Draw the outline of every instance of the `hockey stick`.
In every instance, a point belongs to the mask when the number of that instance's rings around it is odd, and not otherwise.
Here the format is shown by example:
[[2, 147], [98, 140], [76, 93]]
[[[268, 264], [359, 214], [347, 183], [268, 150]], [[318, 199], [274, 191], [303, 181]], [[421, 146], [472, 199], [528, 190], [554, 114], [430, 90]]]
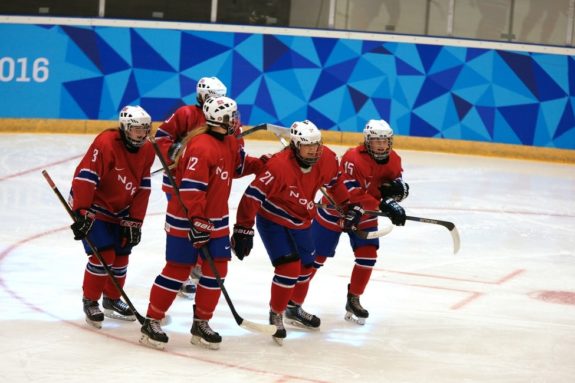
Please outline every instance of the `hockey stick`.
[[[460, 249], [460, 238], [458, 230], [453, 222], [438, 220], [429, 218], [425, 218], [413, 216], [406, 216], [406, 220], [424, 223], [439, 225], [444, 227], [448, 229], [452, 237], [454, 250], [454, 254], [457, 254]], [[373, 215], [376, 216], [389, 217], [389, 214], [379, 211], [369, 210], [365, 210], [365, 214]], [[316, 204], [316, 206], [324, 208], [329, 209], [337, 210], [336, 206], [323, 204]]]
[[266, 130], [271, 132], [278, 137], [285, 136], [289, 136], [290, 129], [288, 128], [272, 124], [265, 123], [256, 126], [248, 130], [244, 131], [237, 136], [237, 138], [242, 138], [258, 131]]
[[[454, 223], [452, 222], [427, 218], [418, 217], [414, 216], [406, 216], [406, 220], [424, 223], [439, 225], [444, 227], [449, 230], [452, 237], [453, 242], [454, 254], [457, 254], [460, 249], [460, 238], [459, 233]], [[365, 213], [370, 215], [388, 217], [386, 213], [379, 211], [366, 210]]]
[[[373, 239], [378, 238], [384, 236], [388, 234], [393, 230], [393, 226], [391, 226], [375, 231], [366, 231], [358, 229], [353, 230], [353, 233], [362, 239]], [[332, 197], [328, 193], [324, 186], [319, 188], [322, 193], [330, 203], [331, 205], [316, 203], [316, 207], [324, 208], [328, 209], [335, 210], [343, 217], [345, 215], [342, 208], [336, 204]]]
[[[114, 286], [124, 299], [127, 304], [133, 312], [140, 324], [144, 323], [145, 319], [136, 309], [122, 287], [119, 284], [110, 268], [94, 245], [88, 237], [84, 238], [84, 240], [88, 245], [92, 252], [100, 262], [110, 278]], [[74, 222], [76, 220], [73, 211], [64, 198], [46, 170], [42, 170], [42, 174]]]
[[[207, 247], [205, 245], [200, 248], [201, 252], [206, 259], [213, 273], [236, 322], [239, 326], [249, 331], [261, 333], [268, 335], [273, 335], [277, 330], [276, 325], [260, 324], [246, 320], [239, 315], [234, 306], [221, 278], [214, 262], [214, 260]], [[168, 177], [173, 188], [173, 191], [188, 219], [191, 228], [193, 224], [188, 216], [188, 210], [183, 201], [178, 187], [170, 171], [168, 171], [168, 166], [154, 138], [150, 136], [149, 140], [152, 144], [157, 156], [159, 159]]]

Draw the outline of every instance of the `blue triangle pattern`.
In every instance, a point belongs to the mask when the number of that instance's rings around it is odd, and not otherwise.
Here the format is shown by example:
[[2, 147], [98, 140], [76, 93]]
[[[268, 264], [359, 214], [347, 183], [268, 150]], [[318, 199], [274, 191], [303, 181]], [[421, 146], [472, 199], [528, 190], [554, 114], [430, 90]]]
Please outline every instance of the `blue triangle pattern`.
[[488, 52], [490, 50], [478, 48], [468, 48], [464, 51], [466, 51], [466, 55], [465, 59], [467, 62], [471, 61], [480, 56]]
[[328, 130], [334, 128], [334, 121], [313, 107], [308, 105], [307, 115], [306, 119], [310, 120], [319, 128]]
[[235, 52], [233, 54], [233, 59], [234, 63], [231, 67], [232, 73], [232, 77], [236, 80], [231, 83], [231, 94], [236, 95], [240, 94], [251, 84], [259, 77], [261, 76], [261, 72], [248, 61], [241, 55]]
[[476, 106], [475, 110], [476, 109], [483, 123], [483, 125], [487, 130], [491, 138], [495, 137], [494, 136], [494, 132], [493, 128], [495, 124], [495, 108], [488, 106]]
[[185, 105], [180, 98], [149, 98], [145, 97], [141, 99], [140, 105], [149, 113], [152, 118], [152, 121], [163, 121], [167, 119], [172, 113], [174, 111], [180, 107]]
[[377, 119], [377, 117], [378, 117], [385, 120], [389, 122], [390, 121], [391, 109], [391, 100], [387, 98], [377, 98], [373, 97], [372, 101], [377, 111], [377, 115], [378, 116], [372, 118]]
[[389, 55], [392, 53], [385, 47], [384, 43], [380, 42], [372, 41], [364, 41], [362, 47], [362, 53], [371, 53], [378, 54]]
[[131, 104], [140, 97], [140, 93], [136, 79], [135, 75], [134, 75], [133, 70], [130, 74], [128, 82], [125, 88], [123, 96], [120, 105], [127, 105]]
[[565, 97], [567, 95], [565, 92], [545, 70], [536, 63], [534, 61], [533, 65], [533, 69], [538, 90], [539, 90], [538, 99], [543, 102]]
[[439, 72], [429, 75], [428, 74], [428, 78], [433, 81], [439, 86], [445, 90], [443, 91], [448, 91], [453, 88], [453, 86], [457, 80], [460, 73], [462, 69], [462, 66], [457, 66], [452, 68]]
[[322, 71], [316, 85], [310, 100], [314, 100], [340, 87], [346, 83], [331, 75], [326, 71]]
[[195, 94], [196, 92], [196, 86], [199, 79], [194, 79], [187, 76], [183, 75], [180, 74], [179, 78], [181, 79], [179, 80], [180, 86], [180, 97], [183, 98], [193, 93]]
[[117, 111], [125, 104], [144, 103], [156, 119], [163, 118], [185, 103], [195, 103], [195, 82], [202, 76], [217, 76], [227, 85], [229, 96], [237, 98], [245, 125], [268, 121], [286, 124], [308, 118], [324, 129], [360, 131], [365, 121], [374, 118], [386, 118], [398, 133], [429, 137], [444, 137], [575, 149], [575, 56], [434, 45], [274, 34], [235, 33], [222, 31], [160, 30], [137, 28], [54, 26], [29, 26], [36, 33], [58, 34], [49, 41], [62, 42], [52, 50], [66, 56], [49, 61], [54, 66], [61, 63], [67, 69], [56, 87], [60, 87], [58, 112], [48, 118], [116, 118]]
[[264, 71], [268, 71], [273, 70], [277, 62], [281, 60], [284, 56], [290, 52], [289, 48], [281, 41], [273, 35], [264, 35], [263, 42], [264, 59], [264, 63], [263, 67]]
[[[63, 84], [64, 87], [74, 99], [85, 114], [87, 119], [98, 119], [103, 85], [103, 77], [97, 77], [68, 82]], [[86, 89], [91, 89], [91, 91], [87, 93]]]
[[528, 55], [520, 54], [513, 52], [498, 51], [498, 53], [509, 67], [531, 92], [534, 96], [538, 97], [539, 93], [533, 68], [533, 61]]
[[511, 129], [515, 132], [516, 136], [520, 139], [520, 143], [524, 145], [533, 145], [533, 139], [536, 126], [537, 117], [539, 108], [538, 104], [532, 104], [530, 105], [518, 105], [498, 108], [498, 110], [505, 119]]
[[463, 120], [469, 111], [472, 107], [472, 104], [464, 99], [460, 97], [455, 94], [452, 94], [452, 98], [454, 103], [457, 115], [460, 120]]
[[270, 93], [267, 86], [265, 78], [260, 82], [260, 87], [257, 94], [258, 105], [261, 109], [267, 113], [272, 116], [276, 115], [275, 107]]
[[433, 81], [431, 77], [427, 77], [424, 82], [417, 98], [414, 105], [414, 109], [430, 101], [440, 97], [446, 93], [446, 89], [440, 85], [435, 81]]
[[361, 109], [368, 99], [368, 96], [364, 94], [350, 86], [347, 86], [347, 88], [351, 98], [351, 100], [354, 106], [354, 110], [357, 112]]
[[414, 112], [411, 115], [411, 125], [409, 133], [414, 136], [423, 137], [434, 137], [440, 133], [438, 129], [429, 123], [418, 116]]
[[575, 57], [572, 56], [567, 58], [568, 66], [568, 71], [567, 69], [568, 76], [569, 92], [571, 96], [575, 95]]
[[443, 48], [437, 45], [433, 45], [417, 44], [416, 47], [422, 62], [425, 72], [429, 72], [438, 56]]
[[333, 50], [337, 43], [337, 39], [323, 38], [316, 37], [311, 39], [312, 40], [319, 58], [323, 66], [325, 64], [331, 55]]
[[354, 59], [341, 62], [335, 65], [328, 67], [324, 68], [324, 70], [327, 74], [331, 75], [336, 78], [342, 83], [347, 83], [349, 80], [355, 69], [358, 58], [354, 58]]
[[420, 71], [413, 67], [409, 64], [401, 59], [397, 57], [396, 58], [396, 74], [399, 75], [409, 76], [414, 75], [423, 75]]
[[210, 41], [197, 36], [191, 33], [181, 33], [181, 45], [180, 49], [181, 53], [180, 60], [180, 66], [179, 71], [183, 71], [205, 61], [213, 58], [229, 50], [227, 46]]
[[557, 139], [567, 132], [572, 131], [575, 124], [574, 102], [570, 102], [572, 103], [567, 102], [564, 109], [560, 120], [556, 130], [553, 136], [553, 139]]
[[66, 26], [62, 26], [62, 30], [66, 33], [75, 44], [93, 64], [97, 67], [99, 71], [103, 73], [103, 71], [99, 48], [98, 50], [98, 38], [95, 32], [92, 28]]
[[140, 35], [134, 28], [130, 32], [132, 53], [132, 64], [133, 68], [167, 71], [175, 71], [160, 54], [151, 47]]

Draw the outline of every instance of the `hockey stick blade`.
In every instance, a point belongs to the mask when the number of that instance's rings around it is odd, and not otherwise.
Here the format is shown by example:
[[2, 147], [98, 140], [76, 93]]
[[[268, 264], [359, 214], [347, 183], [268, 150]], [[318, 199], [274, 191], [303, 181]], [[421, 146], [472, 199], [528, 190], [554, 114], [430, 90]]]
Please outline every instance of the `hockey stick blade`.
[[253, 322], [243, 319], [242, 323], [239, 326], [249, 331], [266, 335], [274, 335], [277, 331], [277, 329], [275, 325], [263, 324]]
[[[454, 223], [447, 221], [411, 216], [406, 216], [406, 220], [424, 223], [439, 225], [444, 227], [449, 230], [452, 237], [454, 250], [454, 254], [458, 253], [460, 249], [460, 238], [459, 233]], [[370, 215], [383, 216], [387, 217], [387, 214], [379, 211], [366, 210], [365, 213]]]
[[279, 138], [284, 137], [289, 137], [290, 135], [290, 128], [280, 126], [272, 124], [267, 124], [267, 130], [273, 133], [275, 136]]
[[371, 231], [355, 230], [352, 232], [362, 239], [373, 239], [377, 238], [382, 237], [388, 234], [393, 230], [393, 226], [388, 226], [388, 227], [381, 229], [377, 231]]

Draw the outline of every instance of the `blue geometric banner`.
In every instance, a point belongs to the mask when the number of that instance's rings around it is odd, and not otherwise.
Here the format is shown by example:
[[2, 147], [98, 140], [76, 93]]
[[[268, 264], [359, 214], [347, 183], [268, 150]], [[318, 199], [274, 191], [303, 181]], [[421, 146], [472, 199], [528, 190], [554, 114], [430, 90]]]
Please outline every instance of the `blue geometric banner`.
[[575, 56], [420, 44], [319, 37], [223, 32], [93, 26], [1, 24], [0, 29], [0, 118], [39, 118], [115, 120], [121, 107], [127, 104], [141, 104], [156, 121], [164, 120], [179, 106], [195, 103], [195, 83], [203, 76], [217, 76], [227, 85], [229, 95], [237, 100], [244, 126], [265, 122], [288, 125], [297, 120], [310, 119], [322, 129], [359, 132], [368, 119], [381, 118], [389, 121], [398, 135], [431, 137], [575, 149]]

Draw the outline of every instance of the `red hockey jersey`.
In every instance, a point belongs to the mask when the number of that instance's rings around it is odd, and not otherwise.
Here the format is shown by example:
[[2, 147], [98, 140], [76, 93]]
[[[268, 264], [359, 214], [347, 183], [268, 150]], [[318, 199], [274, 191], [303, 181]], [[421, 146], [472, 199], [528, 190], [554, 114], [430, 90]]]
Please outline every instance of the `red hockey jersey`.
[[[168, 151], [175, 142], [180, 142], [188, 133], [197, 128], [204, 126], [206, 122], [202, 107], [195, 105], [187, 105], [179, 108], [156, 130], [155, 138], [161, 153], [168, 164], [172, 164], [168, 156]], [[168, 177], [164, 174], [162, 186], [162, 190], [171, 194], [172, 190]], [[241, 126], [236, 130], [235, 135], [242, 133]], [[239, 138], [240, 145], [244, 147], [244, 142], [243, 138]]]
[[209, 134], [205, 133], [191, 139], [184, 150], [175, 170], [175, 181], [179, 188], [181, 198], [187, 210], [188, 216], [184, 212], [178, 199], [174, 195], [168, 203], [165, 229], [169, 234], [185, 238], [190, 228], [189, 219], [200, 217], [210, 219], [214, 225], [214, 230], [211, 235], [213, 239], [229, 235], [229, 217], [228, 202], [233, 178], [257, 172], [262, 166], [261, 160], [246, 155], [240, 143], [234, 136], [225, 136], [222, 141]]
[[[402, 176], [402, 171], [401, 158], [395, 151], [391, 150], [387, 164], [379, 164], [372, 159], [363, 144], [349, 150], [343, 156], [340, 162], [340, 168], [342, 180], [350, 194], [350, 202], [361, 204], [362, 208], [368, 210], [378, 210], [381, 198], [379, 187], [384, 183], [392, 181]], [[321, 225], [337, 231], [341, 230], [337, 223], [339, 216], [335, 211], [323, 209], [319, 209], [317, 220]], [[377, 217], [368, 215], [364, 215], [359, 226], [362, 229], [377, 226]], [[323, 202], [328, 203], [324, 198]]]
[[255, 217], [257, 213], [274, 222], [289, 228], [302, 229], [309, 227], [316, 214], [314, 199], [320, 187], [325, 186], [336, 201], [341, 204], [349, 199], [349, 194], [338, 176], [338, 160], [336, 154], [324, 145], [322, 154], [318, 162], [307, 171], [303, 171], [298, 164], [293, 149], [287, 148], [273, 156], [251, 184], [247, 188], [239, 204], [236, 223], [242, 226], [250, 228], [254, 225]]
[[135, 153], [128, 152], [123, 142], [118, 129], [110, 129], [99, 134], [94, 140], [86, 153], [75, 170], [70, 196], [70, 204], [73, 210], [90, 208], [96, 212], [96, 218], [106, 221], [117, 223], [124, 217], [129, 216], [136, 219], [143, 220], [146, 212], [151, 189], [150, 169], [156, 157], [152, 146], [148, 141]]

